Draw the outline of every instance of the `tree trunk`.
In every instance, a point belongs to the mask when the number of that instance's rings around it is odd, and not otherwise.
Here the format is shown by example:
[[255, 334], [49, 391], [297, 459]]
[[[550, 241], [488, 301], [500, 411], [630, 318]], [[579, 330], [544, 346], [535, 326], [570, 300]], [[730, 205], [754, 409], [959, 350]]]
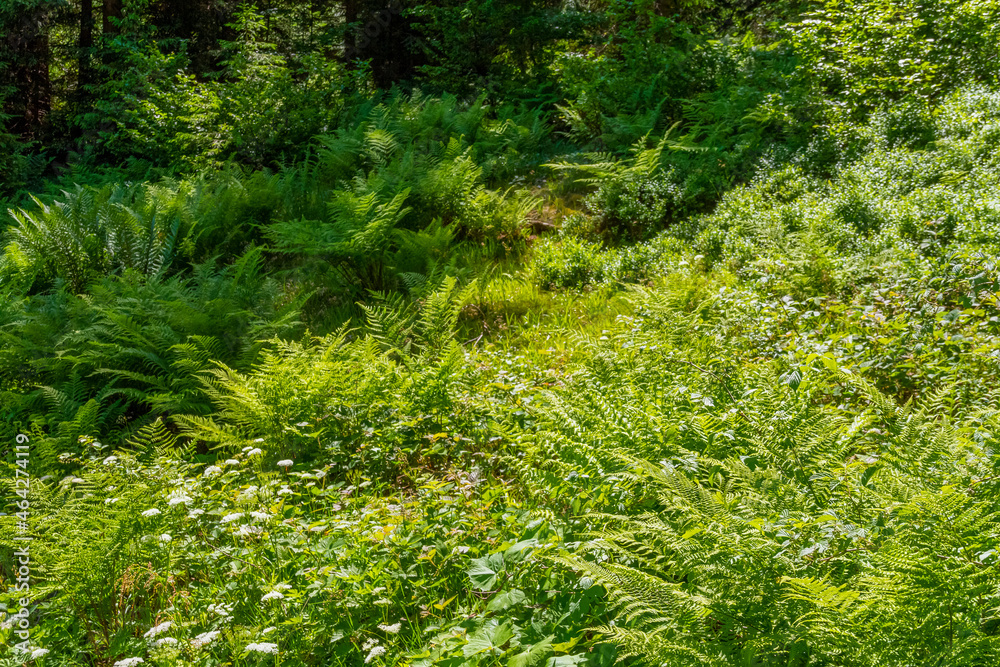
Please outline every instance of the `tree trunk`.
[[104, 35], [114, 35], [118, 34], [119, 29], [111, 19], [121, 20], [122, 16], [122, 4], [121, 0], [103, 0], [103, 17], [102, 30]]
[[91, 65], [90, 60], [93, 47], [93, 30], [94, 26], [93, 5], [93, 0], [81, 0], [81, 8], [80, 31], [78, 45], [79, 50], [78, 71], [78, 86], [81, 90], [85, 85], [91, 82]]
[[25, 86], [27, 93], [25, 115], [27, 136], [34, 138], [39, 134], [45, 124], [51, 108], [51, 87], [49, 73], [49, 66], [50, 56], [48, 27], [46, 24], [31, 41], [29, 46], [34, 62], [27, 68]]
[[45, 3], [39, 3], [19, 17], [6, 36], [0, 38], [6, 40], [6, 51], [14, 55], [14, 59], [5, 71], [0, 70], [0, 84], [10, 85], [17, 91], [6, 99], [5, 111], [10, 114], [9, 130], [29, 140], [39, 138], [46, 123], [51, 106], [51, 87], [49, 74], [50, 56], [49, 33], [50, 25], [48, 7]]
[[358, 19], [358, 0], [343, 0], [345, 22], [344, 47], [345, 60], [350, 61], [355, 55], [357, 46], [354, 31], [350, 24], [356, 23]]

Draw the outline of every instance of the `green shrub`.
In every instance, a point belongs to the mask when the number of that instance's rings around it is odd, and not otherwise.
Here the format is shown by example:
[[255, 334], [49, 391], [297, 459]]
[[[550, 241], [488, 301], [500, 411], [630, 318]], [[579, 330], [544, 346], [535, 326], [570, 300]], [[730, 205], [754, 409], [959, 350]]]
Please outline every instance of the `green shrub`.
[[[176, 173], [188, 173], [207, 168], [217, 168], [230, 159], [253, 168], [274, 167], [285, 159], [298, 157], [313, 138], [335, 123], [347, 104], [346, 88], [364, 95], [365, 74], [345, 71], [339, 62], [316, 53], [299, 55], [294, 64], [277, 52], [275, 45], [264, 41], [265, 17], [246, 4], [230, 26], [238, 39], [220, 43], [213, 59], [220, 68], [209, 76], [194, 70], [185, 47], [168, 52], [166, 44], [157, 44], [146, 25], [132, 25], [133, 30], [110, 42], [98, 84], [90, 84], [95, 106], [74, 119], [84, 133], [98, 140], [88, 144], [86, 159], [116, 164], [143, 160]], [[128, 21], [141, 21], [139, 8], [127, 7]]]
[[536, 277], [535, 282], [544, 287], [567, 287], [599, 282], [605, 279], [604, 260], [600, 244], [572, 238], [566, 238], [559, 242], [547, 240], [535, 246], [533, 265]]
[[685, 244], [670, 236], [661, 235], [648, 242], [605, 249], [600, 244], [573, 237], [565, 237], [560, 240], [547, 240], [535, 245], [531, 268], [535, 283], [546, 289], [573, 287], [610, 282], [634, 283], [647, 281], [664, 272], [686, 249]]
[[589, 208], [599, 214], [606, 229], [616, 238], [629, 238], [633, 240], [644, 240], [683, 215], [685, 194], [682, 188], [671, 180], [671, 174], [659, 174], [652, 176], [626, 173], [602, 181], [597, 191], [585, 200]]
[[803, 70], [826, 106], [832, 122], [845, 123], [858, 120], [887, 101], [893, 103], [906, 102], [903, 108], [913, 109], [913, 103], [934, 101], [964, 84], [975, 82], [996, 83], [996, 71], [988, 64], [996, 56], [1000, 38], [997, 28], [998, 8], [993, 2], [968, 2], [964, 0], [940, 0], [928, 3], [832, 0], [790, 28], [789, 39], [801, 61]]

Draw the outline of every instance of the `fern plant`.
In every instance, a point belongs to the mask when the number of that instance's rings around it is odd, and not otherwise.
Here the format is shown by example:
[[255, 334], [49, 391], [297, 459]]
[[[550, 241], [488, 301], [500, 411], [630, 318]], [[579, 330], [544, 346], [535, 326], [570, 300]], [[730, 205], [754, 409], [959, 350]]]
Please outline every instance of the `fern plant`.
[[371, 304], [363, 304], [369, 334], [362, 336], [345, 328], [322, 338], [291, 343], [274, 340], [251, 369], [241, 371], [219, 362], [201, 374], [203, 390], [215, 408], [211, 416], [188, 415], [178, 418], [187, 436], [224, 448], [242, 448], [247, 441], [259, 439], [269, 458], [326, 459], [340, 476], [356, 470], [381, 477], [410, 474], [410, 465], [431, 455], [446, 458], [451, 455], [426, 439], [445, 430], [442, 422], [463, 424], [470, 433], [479, 431], [480, 416], [459, 400], [469, 392], [464, 349], [454, 340], [458, 319], [475, 286], [460, 287], [454, 278], [445, 278], [439, 283], [428, 281], [415, 285], [410, 297], [376, 293]]
[[393, 285], [395, 280], [388, 266], [393, 244], [393, 229], [411, 209], [403, 206], [410, 192], [405, 190], [388, 199], [367, 188], [367, 184], [359, 183], [354, 191], [337, 191], [329, 203], [329, 218], [327, 222], [303, 220], [276, 223], [268, 228], [267, 232], [279, 252], [321, 258], [332, 265], [339, 274], [342, 286], [357, 290], [370, 289], [384, 289]]
[[6, 251], [7, 270], [14, 270], [29, 282], [36, 276], [48, 281], [64, 279], [74, 291], [81, 291], [87, 283], [104, 274], [129, 270], [157, 277], [168, 270], [180, 245], [191, 230], [190, 220], [169, 206], [165, 207], [154, 189], [117, 186], [94, 190], [78, 186], [76, 190], [63, 193], [63, 198], [48, 205], [35, 198], [36, 211], [10, 211], [15, 223], [8, 231], [9, 242]]
[[39, 430], [38, 439], [59, 452], [78, 450], [78, 437], [89, 434], [115, 443], [161, 416], [170, 423], [177, 414], [205, 414], [212, 409], [197, 377], [216, 360], [241, 368], [250, 367], [267, 340], [279, 335], [293, 337], [298, 323], [298, 310], [307, 293], [284, 302], [276, 282], [263, 273], [263, 250], [256, 247], [225, 268], [211, 263], [196, 266], [191, 276], [178, 276], [162, 280], [144, 280], [137, 276], [107, 278], [85, 297], [71, 296], [64, 291], [33, 297], [19, 304], [0, 331], [5, 353], [0, 358], [0, 378], [15, 389], [15, 418]]
[[[31, 534], [32, 597], [40, 616], [62, 620], [61, 625], [52, 624], [52, 649], [73, 643], [90, 648], [99, 659], [118, 659], [133, 640], [135, 623], [148, 624], [175, 599], [177, 583], [168, 576], [169, 545], [146, 536], [148, 520], [141, 514], [166, 483], [169, 472], [176, 474], [182, 469], [182, 457], [192, 455], [189, 448], [177, 449], [175, 437], [158, 421], [138, 431], [127, 448], [110, 457], [98, 447], [91, 448], [75, 461], [71, 474], [61, 480], [33, 479], [29, 489], [32, 511]], [[0, 516], [0, 537], [5, 545], [17, 544], [14, 516]], [[15, 607], [17, 594], [5, 591], [0, 598], [9, 609]], [[13, 479], [4, 479], [3, 486], [14, 487]], [[158, 459], [161, 465], [153, 469], [152, 460]], [[86, 443], [96, 445], [92, 438]]]
[[630, 365], [599, 365], [576, 381], [572, 403], [554, 394], [537, 411], [538, 433], [527, 435], [530, 455], [522, 462], [511, 460], [539, 493], [557, 492], [573, 499], [575, 513], [585, 511], [592, 530], [591, 556], [559, 559], [605, 589], [619, 614], [615, 623], [597, 628], [618, 645], [620, 653], [654, 665], [810, 664], [907, 665], [939, 660], [956, 665], [990, 664], [1000, 652], [996, 621], [1000, 608], [1000, 504], [976, 485], [993, 474], [979, 427], [958, 428], [940, 416], [944, 397], [929, 399], [924, 407], [899, 406], [852, 373], [833, 379], [854, 394], [853, 409], [829, 407], [815, 400], [827, 388], [823, 378], [804, 378], [794, 391], [769, 372], [741, 376], [742, 389], [718, 386], [715, 377], [685, 364], [672, 372], [668, 386], [685, 388], [661, 394], [662, 376], [638, 359]]

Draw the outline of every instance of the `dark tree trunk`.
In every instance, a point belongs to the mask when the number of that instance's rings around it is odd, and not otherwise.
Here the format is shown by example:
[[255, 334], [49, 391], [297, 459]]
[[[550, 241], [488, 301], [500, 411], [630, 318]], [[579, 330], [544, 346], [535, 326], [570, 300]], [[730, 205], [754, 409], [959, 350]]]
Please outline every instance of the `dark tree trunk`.
[[121, 0], [103, 0], [103, 17], [102, 30], [104, 35], [117, 35], [119, 29], [112, 19], [119, 20], [122, 18], [122, 4]]
[[79, 86], [81, 89], [87, 84], [91, 82], [91, 55], [93, 47], [93, 31], [94, 25], [93, 0], [81, 0], [81, 7], [80, 30], [78, 45], [79, 50], [78, 73]]
[[345, 22], [346, 26], [344, 36], [344, 48], [345, 60], [350, 61], [356, 54], [356, 41], [352, 24], [356, 23], [358, 19], [358, 0], [343, 0]]
[[374, 83], [381, 88], [388, 88], [393, 84], [412, 76], [417, 62], [413, 55], [421, 51], [421, 43], [403, 10], [403, 0], [344, 0], [345, 21], [348, 26], [344, 36], [344, 60], [349, 63], [356, 59], [370, 60]]
[[28, 139], [38, 139], [45, 126], [51, 106], [51, 87], [49, 73], [50, 58], [48, 6], [40, 3], [21, 17], [6, 36], [0, 38], [6, 40], [6, 52], [14, 55], [14, 60], [9, 63], [6, 73], [0, 70], [0, 83], [6, 83], [14, 88], [15, 92], [6, 100], [5, 111], [10, 114], [9, 130]]
[[26, 94], [25, 99], [26, 106], [25, 113], [25, 134], [33, 138], [38, 135], [44, 126], [51, 108], [51, 87], [49, 73], [49, 63], [50, 57], [48, 27], [47, 24], [29, 43], [29, 51], [32, 55], [33, 62], [26, 68], [24, 85]]

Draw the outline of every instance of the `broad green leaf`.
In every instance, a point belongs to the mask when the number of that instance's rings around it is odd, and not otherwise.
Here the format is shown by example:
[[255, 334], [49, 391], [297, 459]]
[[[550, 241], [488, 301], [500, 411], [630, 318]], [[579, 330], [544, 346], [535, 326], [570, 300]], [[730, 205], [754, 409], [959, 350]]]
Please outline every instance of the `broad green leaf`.
[[556, 643], [551, 646], [557, 652], [564, 653], [568, 652], [574, 648], [579, 643], [584, 635], [580, 635], [566, 642]]
[[506, 562], [519, 562], [529, 555], [532, 548], [537, 547], [538, 541], [533, 538], [528, 540], [524, 540], [513, 545], [506, 550], [503, 556]]
[[463, 654], [467, 657], [483, 654], [494, 655], [501, 655], [505, 652], [502, 647], [515, 636], [507, 622], [497, 626], [495, 622], [485, 625], [470, 638], [468, 642], [463, 648]]
[[474, 587], [478, 590], [483, 591], [490, 590], [495, 586], [498, 574], [503, 569], [503, 556], [500, 554], [491, 554], [490, 556], [474, 559], [472, 561], [472, 566], [467, 572]]
[[533, 667], [541, 663], [553, 650], [552, 643], [554, 636], [550, 636], [533, 645], [527, 650], [513, 656], [508, 663], [508, 667]]
[[487, 606], [487, 611], [502, 611], [521, 604], [526, 600], [526, 595], [519, 589], [514, 589], [509, 591], [505, 591], [496, 595]]

